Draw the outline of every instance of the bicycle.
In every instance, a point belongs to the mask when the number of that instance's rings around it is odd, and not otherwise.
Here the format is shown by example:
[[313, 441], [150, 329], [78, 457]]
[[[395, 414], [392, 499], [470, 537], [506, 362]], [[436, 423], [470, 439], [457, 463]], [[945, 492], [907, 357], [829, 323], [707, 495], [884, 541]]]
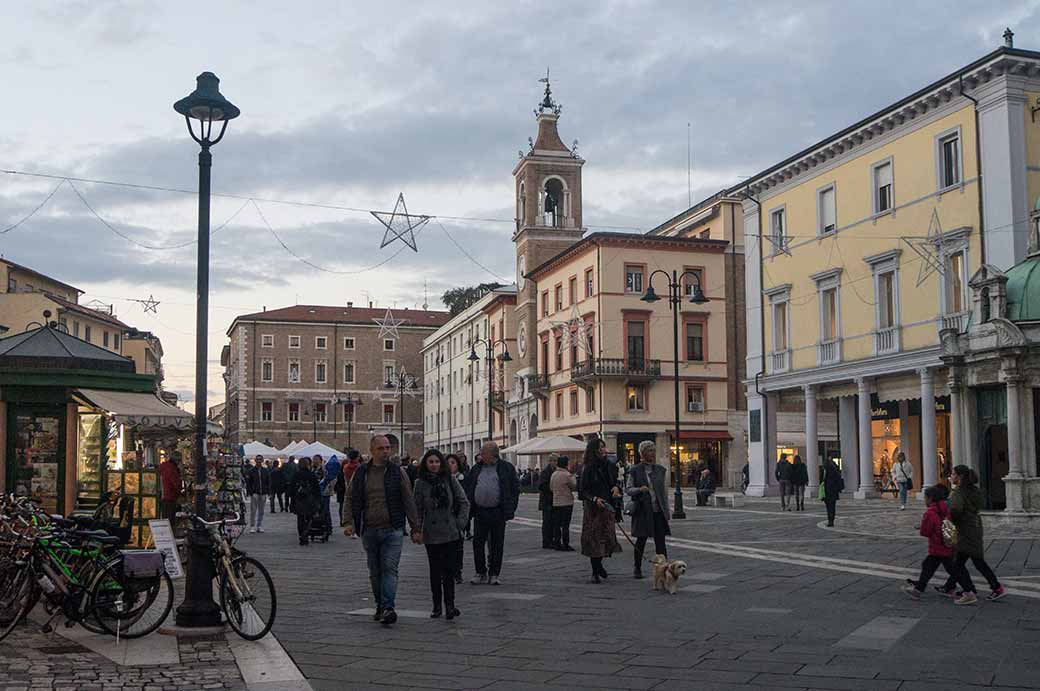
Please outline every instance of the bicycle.
[[211, 555], [219, 583], [219, 603], [227, 622], [236, 633], [245, 640], [255, 641], [265, 636], [273, 626], [277, 608], [277, 599], [274, 584], [267, 570], [260, 562], [234, 547], [232, 543], [241, 533], [228, 539], [227, 523], [237, 523], [241, 517], [236, 513], [233, 518], [225, 518], [215, 521], [206, 521], [194, 515], [193, 519], [208, 530], [212, 542]]

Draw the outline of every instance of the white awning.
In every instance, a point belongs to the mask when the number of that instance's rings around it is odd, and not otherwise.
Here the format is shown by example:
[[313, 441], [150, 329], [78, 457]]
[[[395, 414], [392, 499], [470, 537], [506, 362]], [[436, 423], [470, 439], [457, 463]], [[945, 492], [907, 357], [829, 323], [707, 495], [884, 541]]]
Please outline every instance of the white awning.
[[127, 426], [144, 430], [155, 429], [166, 429], [189, 430], [194, 429], [194, 416], [187, 412], [165, 402], [152, 393], [137, 393], [108, 391], [92, 389], [80, 389], [76, 392], [87, 402], [110, 413], [116, 421]]

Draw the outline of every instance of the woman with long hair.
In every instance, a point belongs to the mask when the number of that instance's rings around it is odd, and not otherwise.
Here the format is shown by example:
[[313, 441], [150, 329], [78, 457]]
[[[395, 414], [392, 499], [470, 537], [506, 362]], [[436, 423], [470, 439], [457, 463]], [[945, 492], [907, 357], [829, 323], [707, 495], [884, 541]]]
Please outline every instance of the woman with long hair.
[[621, 496], [615, 474], [607, 460], [606, 449], [602, 439], [595, 437], [588, 441], [584, 454], [579, 495], [583, 502], [583, 517], [581, 539], [581, 554], [590, 558], [592, 573], [590, 583], [600, 583], [609, 576], [603, 566], [603, 559], [622, 550], [616, 536], [614, 498]]
[[947, 501], [952, 521], [957, 528], [958, 535], [955, 565], [964, 577], [964, 583], [970, 587], [960, 594], [956, 593], [956, 579], [951, 575], [944, 585], [935, 587], [941, 594], [957, 598], [958, 603], [969, 604], [977, 599], [977, 592], [965, 565], [970, 558], [977, 571], [986, 579], [991, 591], [986, 599], [993, 601], [1003, 598], [1007, 593], [984, 558], [983, 524], [979, 513], [984, 506], [983, 494], [978, 486], [978, 474], [968, 466], [958, 465], [953, 468], [950, 480], [954, 488]]
[[414, 487], [414, 494], [422, 543], [426, 546], [429, 563], [429, 576], [433, 607], [431, 618], [439, 618], [442, 614], [450, 621], [461, 614], [455, 605], [456, 554], [462, 537], [462, 529], [469, 511], [468, 499], [457, 479], [451, 475], [449, 467], [440, 451], [431, 448], [422, 457]]

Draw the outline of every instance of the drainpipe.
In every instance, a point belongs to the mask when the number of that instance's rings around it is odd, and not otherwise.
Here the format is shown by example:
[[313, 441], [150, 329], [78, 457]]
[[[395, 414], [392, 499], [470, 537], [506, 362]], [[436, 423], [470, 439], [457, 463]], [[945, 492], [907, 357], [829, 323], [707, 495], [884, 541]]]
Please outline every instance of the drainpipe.
[[[597, 257], [597, 273], [595, 286], [597, 293], [597, 321], [600, 325], [599, 333], [597, 333], [597, 359], [601, 356], [603, 347], [603, 332], [601, 325], [603, 316], [602, 307], [602, 284], [601, 246], [597, 243], [596, 251]], [[604, 385], [601, 380], [598, 385], [599, 391], [599, 438], [604, 441], [603, 420], [603, 393]]]
[[983, 177], [981, 170], [981, 141], [978, 108], [978, 100], [964, 91], [963, 74], [959, 78], [959, 87], [961, 95], [971, 101], [974, 105], [975, 143], [977, 183], [978, 192], [977, 196], [978, 200], [979, 231], [980, 247], [980, 260], [983, 265], [986, 261], [986, 249], [984, 241]]

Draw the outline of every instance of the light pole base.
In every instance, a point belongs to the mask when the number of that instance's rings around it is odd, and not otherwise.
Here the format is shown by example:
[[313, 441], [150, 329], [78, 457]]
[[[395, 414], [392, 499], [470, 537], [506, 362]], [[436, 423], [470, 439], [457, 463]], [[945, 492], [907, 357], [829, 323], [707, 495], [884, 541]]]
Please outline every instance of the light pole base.
[[209, 533], [204, 529], [197, 529], [188, 533], [187, 539], [189, 549], [184, 601], [177, 607], [175, 619], [176, 626], [185, 628], [218, 627], [222, 625], [220, 608], [213, 600], [213, 582], [215, 574], [212, 560]]
[[683, 495], [680, 489], [677, 487], [674, 496], [674, 505], [672, 519], [686, 519], [687, 517], [684, 509], [683, 500]]

